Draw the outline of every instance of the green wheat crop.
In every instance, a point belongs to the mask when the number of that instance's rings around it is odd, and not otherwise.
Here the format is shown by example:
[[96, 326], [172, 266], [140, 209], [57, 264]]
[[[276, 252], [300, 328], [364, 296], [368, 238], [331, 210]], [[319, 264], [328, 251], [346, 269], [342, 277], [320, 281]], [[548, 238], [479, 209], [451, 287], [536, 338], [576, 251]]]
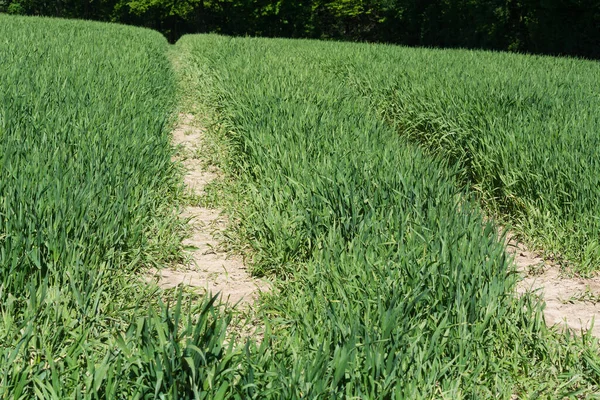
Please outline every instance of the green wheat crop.
[[181, 192], [181, 179], [176, 165], [170, 161], [174, 150], [169, 143], [168, 130], [173, 109], [175, 81], [167, 56], [167, 42], [160, 34], [148, 30], [88, 22], [0, 16], [0, 398], [23, 399], [175, 398], [198, 397], [227, 364], [222, 357], [227, 316], [217, 318], [211, 297], [190, 306], [181, 292], [173, 307], [159, 302], [159, 296], [134, 271], [148, 265], [157, 265], [180, 257], [182, 223], [173, 211]]
[[[406, 48], [287, 40], [237, 39], [214, 36], [186, 36], [177, 43], [178, 52], [188, 55], [189, 68], [198, 74], [198, 97], [219, 114], [215, 121], [230, 149], [229, 172], [240, 178], [241, 201], [237, 209], [238, 230], [242, 241], [251, 245], [255, 272], [279, 275], [281, 294], [265, 299], [263, 321], [268, 330], [260, 345], [249, 342], [239, 375], [239, 383], [228, 392], [233, 398], [368, 398], [379, 399], [452, 398], [569, 398], [596, 393], [600, 374], [597, 345], [587, 335], [581, 338], [556, 335], [544, 326], [540, 303], [528, 295], [517, 299], [513, 294], [515, 279], [496, 227], [485, 219], [478, 203], [463, 186], [464, 170], [452, 158], [429, 156], [381, 117], [380, 89], [400, 78], [380, 67], [392, 55], [401, 59]], [[409, 86], [416, 91], [423, 85], [416, 79]], [[410, 50], [405, 57], [412, 57], [420, 50]], [[391, 70], [402, 77], [401, 67]]]
[[593, 273], [600, 268], [600, 115], [600, 64], [594, 61], [462, 50], [454, 51], [397, 48], [389, 46], [358, 46], [347, 49], [347, 55], [337, 61], [337, 67], [346, 70], [345, 81], [363, 95], [372, 99], [385, 119], [396, 127], [398, 131], [459, 166], [461, 170], [461, 181], [476, 191], [488, 210], [527, 238], [529, 243], [550, 255], [568, 262], [580, 273]]
[[[544, 325], [541, 303], [533, 296], [514, 296], [515, 276], [490, 214], [504, 215], [525, 234], [588, 269], [594, 269], [595, 248], [594, 151], [597, 64], [580, 61], [486, 53], [286, 40], [234, 39], [216, 36], [185, 36], [172, 50], [157, 32], [115, 25], [0, 15], [0, 398], [41, 399], [158, 398], [162, 399], [429, 398], [591, 398], [599, 392], [600, 360], [596, 338], [557, 333]], [[231, 204], [239, 241], [249, 247], [253, 272], [275, 277], [277, 289], [262, 298], [254, 321], [262, 335], [240, 339], [226, 333], [233, 314], [215, 306], [216, 297], [193, 295], [186, 291], [160, 293], [142, 280], [143, 268], [180, 260], [183, 224], [175, 210], [183, 202], [181, 177], [168, 136], [177, 97], [177, 81], [166, 55], [177, 51], [182, 89], [211, 111], [214, 137], [221, 139], [229, 157], [220, 163], [235, 180]], [[550, 227], [556, 227], [556, 240], [549, 242]]]

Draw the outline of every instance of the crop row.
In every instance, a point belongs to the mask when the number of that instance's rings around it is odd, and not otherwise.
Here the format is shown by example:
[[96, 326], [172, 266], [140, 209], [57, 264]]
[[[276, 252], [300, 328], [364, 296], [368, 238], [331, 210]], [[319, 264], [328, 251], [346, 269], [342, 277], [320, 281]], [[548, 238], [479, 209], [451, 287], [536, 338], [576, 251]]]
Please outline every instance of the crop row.
[[[232, 384], [231, 395], [240, 398], [507, 398], [540, 394], [555, 398], [595, 390], [599, 360], [589, 339], [555, 335], [544, 326], [539, 303], [531, 296], [514, 297], [515, 278], [495, 226], [483, 214], [462, 184], [464, 173], [455, 160], [428, 155], [380, 117], [378, 110], [379, 79], [388, 72], [377, 67], [386, 63], [392, 51], [400, 59], [405, 49], [306, 41], [225, 38], [217, 36], [186, 36], [176, 45], [180, 52], [187, 53], [201, 81], [199, 96], [219, 113], [218, 125], [227, 133], [224, 138], [231, 150], [230, 173], [241, 177], [242, 192], [247, 193], [238, 209], [241, 239], [252, 247], [255, 273], [271, 273], [285, 279], [280, 285], [281, 294], [263, 300], [263, 322], [269, 329], [260, 346], [249, 344], [240, 362], [244, 367]], [[389, 83], [401, 79], [390, 74]]]
[[594, 273], [600, 264], [600, 149], [600, 97], [598, 89], [600, 78], [600, 65], [596, 62], [573, 59], [471, 51], [447, 51], [399, 48], [388, 46], [345, 46], [349, 54], [361, 54], [339, 58], [337, 67], [345, 70], [346, 81], [364, 95], [371, 98], [383, 117], [403, 134], [460, 167], [461, 182], [471, 188], [486, 205], [486, 209], [527, 239], [529, 244], [545, 251], [548, 255], [571, 264], [578, 273]]
[[172, 298], [172, 308], [161, 303], [157, 294], [134, 272], [148, 265], [160, 265], [180, 257], [182, 225], [174, 210], [181, 196], [181, 181], [177, 165], [170, 160], [173, 153], [168, 134], [175, 98], [175, 79], [167, 56], [168, 44], [160, 34], [148, 30], [89, 22], [0, 16], [0, 398], [37, 399], [147, 398], [159, 395], [171, 398], [190, 398], [209, 370], [200, 367], [220, 355], [227, 317], [215, 321], [211, 298], [201, 300], [189, 310], [184, 293]]

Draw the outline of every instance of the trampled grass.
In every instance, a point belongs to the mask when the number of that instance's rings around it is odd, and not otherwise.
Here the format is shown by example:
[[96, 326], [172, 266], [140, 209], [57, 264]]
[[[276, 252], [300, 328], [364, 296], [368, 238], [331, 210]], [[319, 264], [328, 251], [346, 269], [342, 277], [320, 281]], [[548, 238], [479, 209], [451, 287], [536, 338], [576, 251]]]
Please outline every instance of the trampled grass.
[[176, 45], [180, 52], [189, 54], [190, 68], [198, 72], [198, 97], [220, 114], [217, 123], [226, 133], [223, 137], [231, 149], [230, 173], [241, 177], [242, 190], [246, 193], [237, 211], [242, 240], [252, 246], [256, 273], [272, 273], [286, 279], [280, 286], [281, 294], [264, 301], [263, 310], [267, 333], [259, 347], [250, 341], [229, 396], [237, 398], [460, 398], [569, 398], [596, 393], [600, 370], [597, 344], [588, 335], [580, 338], [550, 332], [543, 323], [540, 305], [531, 297], [514, 298], [513, 289], [515, 279], [494, 226], [484, 218], [479, 205], [464, 187], [465, 169], [456, 159], [427, 155], [380, 116], [383, 109], [396, 120], [405, 114], [389, 114], [386, 86], [382, 83], [386, 70], [373, 67], [385, 64], [387, 53], [396, 51], [399, 59], [404, 49], [306, 41], [223, 38], [216, 36], [186, 36]]

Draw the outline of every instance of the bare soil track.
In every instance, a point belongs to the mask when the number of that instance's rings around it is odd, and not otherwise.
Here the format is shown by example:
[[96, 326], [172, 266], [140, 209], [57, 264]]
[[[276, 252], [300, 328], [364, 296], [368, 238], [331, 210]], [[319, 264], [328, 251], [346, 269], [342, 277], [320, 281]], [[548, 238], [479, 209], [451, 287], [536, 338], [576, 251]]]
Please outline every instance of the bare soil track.
[[[240, 257], [227, 253], [220, 248], [218, 237], [225, 229], [227, 221], [221, 210], [190, 206], [183, 210], [181, 217], [189, 220], [192, 235], [182, 243], [187, 248], [189, 263], [158, 270], [150, 270], [151, 276], [161, 288], [165, 289], [183, 285], [202, 289], [213, 294], [219, 292], [222, 301], [227, 301], [231, 304], [252, 304], [256, 298], [259, 291], [267, 289], [265, 282], [252, 278]], [[172, 134], [174, 145], [180, 146], [181, 152], [179, 157], [186, 170], [184, 181], [187, 187], [193, 194], [201, 196], [204, 192], [205, 186], [218, 177], [221, 172], [215, 167], [206, 167], [203, 162], [194, 157], [203, 150], [204, 129], [198, 127], [192, 114], [180, 114], [178, 125]]]
[[545, 319], [548, 326], [558, 325], [561, 329], [570, 329], [575, 333], [589, 330], [595, 318], [591, 334], [596, 337], [600, 337], [600, 318], [596, 318], [600, 313], [600, 277], [589, 278], [567, 277], [561, 272], [561, 267], [528, 250], [513, 237], [509, 237], [507, 245], [507, 252], [514, 256], [516, 266], [523, 279], [517, 284], [517, 293], [522, 294], [528, 291], [533, 291], [540, 296], [546, 303], [544, 311]]

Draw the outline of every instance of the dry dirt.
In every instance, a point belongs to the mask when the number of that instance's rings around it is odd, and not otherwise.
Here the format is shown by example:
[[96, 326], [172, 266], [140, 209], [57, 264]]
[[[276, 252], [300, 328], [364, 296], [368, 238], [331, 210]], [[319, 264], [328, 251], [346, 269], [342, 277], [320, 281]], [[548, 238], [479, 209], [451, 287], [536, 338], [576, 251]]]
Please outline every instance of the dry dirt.
[[[192, 235], [182, 243], [187, 249], [189, 262], [184, 265], [178, 265], [158, 270], [151, 270], [149, 278], [155, 281], [159, 287], [166, 289], [184, 285], [209, 291], [213, 294], [219, 292], [222, 301], [227, 301], [231, 304], [252, 304], [260, 291], [268, 289], [266, 282], [251, 277], [241, 257], [227, 253], [220, 248], [218, 237], [225, 229], [227, 221], [221, 210], [188, 206], [182, 212], [181, 217], [190, 221]], [[180, 114], [178, 127], [172, 132], [173, 143], [181, 149], [179, 158], [186, 170], [184, 181], [187, 187], [193, 194], [202, 196], [205, 186], [218, 177], [220, 172], [216, 167], [212, 166], [207, 168], [201, 160], [194, 158], [202, 146], [204, 138], [204, 130], [196, 125], [193, 114]]]
[[[508, 237], [507, 252], [514, 256], [516, 266], [523, 278], [517, 285], [517, 293], [522, 294], [529, 290], [533, 291], [543, 298], [546, 304], [544, 311], [546, 322], [548, 326], [558, 325], [562, 328], [567, 328], [576, 333], [581, 333], [582, 329], [587, 331], [600, 310], [600, 278], [574, 278], [563, 276], [559, 266], [528, 250], [513, 237]], [[600, 337], [600, 321], [596, 321], [591, 332], [593, 336]]]

